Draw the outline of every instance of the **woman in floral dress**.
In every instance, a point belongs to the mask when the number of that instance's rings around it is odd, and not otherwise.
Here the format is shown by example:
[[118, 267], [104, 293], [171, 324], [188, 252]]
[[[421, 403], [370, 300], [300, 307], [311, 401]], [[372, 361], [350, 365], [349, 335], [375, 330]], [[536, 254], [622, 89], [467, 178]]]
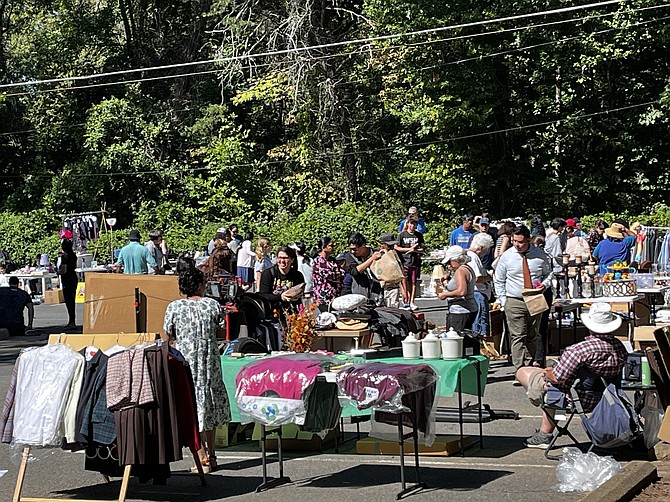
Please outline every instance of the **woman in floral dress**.
[[183, 355], [190, 367], [193, 376], [199, 429], [202, 435], [203, 445], [198, 454], [204, 470], [208, 472], [216, 470], [215, 431], [217, 426], [230, 421], [230, 409], [227, 395], [223, 380], [220, 358], [216, 335], [218, 330], [223, 328], [223, 315], [220, 305], [216, 300], [202, 296], [204, 292], [204, 277], [191, 258], [180, 257], [177, 267], [180, 291], [186, 298], [173, 301], [168, 305], [164, 320], [164, 330], [172, 338], [176, 340], [176, 347]]

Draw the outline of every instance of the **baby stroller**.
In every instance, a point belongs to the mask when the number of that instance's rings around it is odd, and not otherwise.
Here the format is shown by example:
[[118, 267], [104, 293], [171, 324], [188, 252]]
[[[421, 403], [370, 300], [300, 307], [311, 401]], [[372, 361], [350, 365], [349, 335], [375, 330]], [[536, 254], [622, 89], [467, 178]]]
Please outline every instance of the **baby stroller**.
[[273, 312], [270, 303], [262, 296], [256, 293], [246, 292], [240, 299], [238, 308], [244, 315], [247, 327], [248, 336], [257, 340], [267, 347], [268, 352], [275, 350], [280, 350], [282, 345], [282, 340], [280, 327], [277, 321], [273, 316]]

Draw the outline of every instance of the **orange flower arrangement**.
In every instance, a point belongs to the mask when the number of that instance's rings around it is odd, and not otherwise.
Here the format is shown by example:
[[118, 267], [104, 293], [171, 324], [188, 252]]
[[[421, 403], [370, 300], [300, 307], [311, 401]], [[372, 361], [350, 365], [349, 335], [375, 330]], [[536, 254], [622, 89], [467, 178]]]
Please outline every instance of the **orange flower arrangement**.
[[307, 308], [300, 305], [297, 313], [286, 314], [287, 325], [284, 342], [283, 350], [298, 352], [310, 352], [313, 341], [318, 337], [315, 331], [316, 322], [314, 312], [317, 305], [313, 304]]

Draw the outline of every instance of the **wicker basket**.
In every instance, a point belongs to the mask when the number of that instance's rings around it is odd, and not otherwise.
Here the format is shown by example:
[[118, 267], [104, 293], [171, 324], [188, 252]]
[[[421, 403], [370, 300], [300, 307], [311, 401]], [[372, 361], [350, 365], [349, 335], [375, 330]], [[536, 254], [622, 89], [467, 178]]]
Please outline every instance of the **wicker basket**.
[[635, 279], [626, 279], [622, 280], [606, 281], [602, 283], [602, 293], [604, 297], [614, 297], [635, 296], [637, 293], [637, 285]]

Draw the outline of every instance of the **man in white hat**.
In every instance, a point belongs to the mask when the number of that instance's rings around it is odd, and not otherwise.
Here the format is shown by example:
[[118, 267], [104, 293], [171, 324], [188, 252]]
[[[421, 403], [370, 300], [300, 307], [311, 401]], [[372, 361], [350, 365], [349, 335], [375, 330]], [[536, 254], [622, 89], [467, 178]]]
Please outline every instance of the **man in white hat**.
[[[525, 389], [532, 404], [538, 406], [543, 402], [547, 389], [551, 386], [566, 394], [569, 400], [569, 392], [576, 379], [580, 378], [580, 384], [575, 388], [586, 413], [593, 410], [601, 398], [603, 389], [601, 378], [608, 383], [614, 383], [619, 380], [623, 368], [627, 360], [627, 352], [622, 342], [612, 334], [621, 326], [622, 318], [611, 312], [610, 304], [604, 303], [593, 303], [588, 314], [582, 314], [581, 319], [583, 323], [590, 332], [584, 341], [577, 343], [566, 348], [555, 366], [546, 368], [522, 367], [517, 370], [516, 377]], [[539, 431], [525, 441], [526, 447], [546, 449], [553, 436], [554, 425], [544, 414]]]

